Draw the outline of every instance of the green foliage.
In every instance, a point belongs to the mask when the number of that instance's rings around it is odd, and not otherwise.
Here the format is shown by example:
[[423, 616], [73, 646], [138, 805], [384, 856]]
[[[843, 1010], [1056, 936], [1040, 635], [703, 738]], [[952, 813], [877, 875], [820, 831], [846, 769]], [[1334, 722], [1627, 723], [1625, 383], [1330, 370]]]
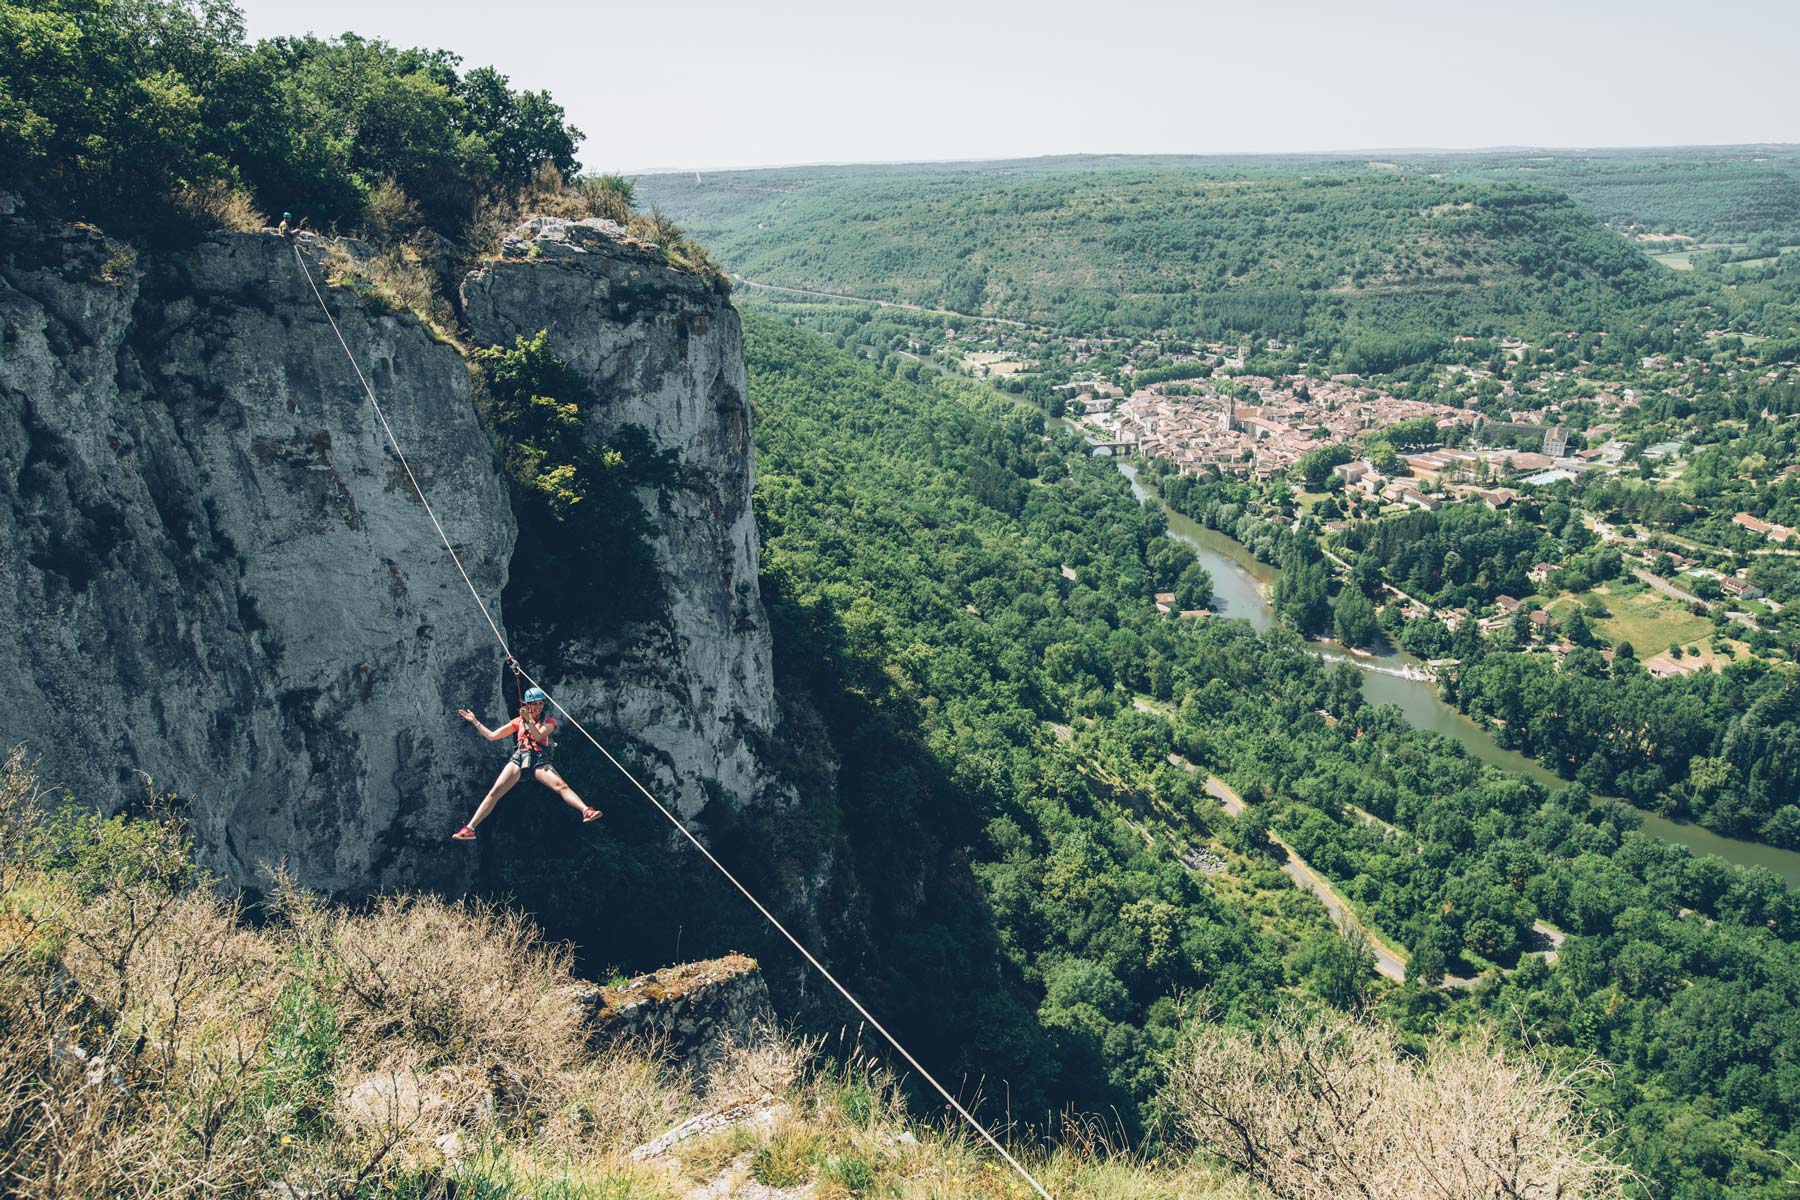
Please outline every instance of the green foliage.
[[1647, 306], [1683, 299], [1701, 285], [1658, 267], [1559, 194], [1522, 187], [1371, 173], [1364, 164], [1255, 160], [1141, 160], [1049, 161], [958, 167], [813, 168], [641, 178], [640, 191], [697, 230], [735, 270], [759, 280], [1034, 321], [1073, 333], [1149, 334], [1163, 329], [1185, 337], [1268, 336], [1312, 346], [1360, 371], [1385, 372], [1430, 359], [1457, 333], [1611, 327]]
[[1211, 599], [1213, 582], [1209, 572], [1195, 560], [1183, 567], [1174, 587], [1177, 608], [1185, 612], [1204, 608]]
[[1392, 446], [1402, 450], [1440, 444], [1444, 435], [1438, 428], [1434, 418], [1427, 416], [1397, 422], [1382, 430], [1382, 438]]
[[1399, 161], [1417, 170], [1446, 172], [1460, 178], [1504, 180], [1530, 179], [1534, 184], [1563, 190], [1609, 225], [1651, 233], [1678, 234], [1704, 241], [1731, 241], [1762, 236], [1782, 245], [1800, 243], [1800, 156], [1790, 147], [1744, 146], [1712, 146], [1644, 151], [1620, 150], [1478, 152], [1464, 155], [1406, 155]]
[[545, 167], [573, 179], [579, 133], [545, 92], [513, 91], [504, 76], [486, 67], [459, 73], [459, 58], [445, 51], [402, 49], [352, 35], [326, 41], [312, 36], [247, 43], [241, 13], [226, 0], [26, 0], [0, 6], [0, 177], [55, 214], [91, 219], [123, 233], [165, 234], [176, 221], [183, 196], [219, 188], [247, 193], [264, 212], [294, 211], [318, 226], [360, 223], [377, 187], [392, 179], [440, 232], [458, 233], [484, 191], [521, 188]]
[[1320, 932], [1309, 937], [1301, 946], [1294, 962], [1296, 968], [1314, 991], [1329, 1003], [1339, 1008], [1350, 1009], [1361, 1007], [1371, 994], [1375, 955], [1365, 938], [1355, 933]]
[[1290, 541], [1272, 595], [1275, 611], [1301, 633], [1309, 636], [1323, 633], [1331, 620], [1327, 567], [1311, 541]]
[[204, 877], [196, 865], [184, 823], [165, 807], [150, 819], [135, 819], [124, 813], [109, 817], [71, 801], [50, 814], [38, 839], [34, 857], [42, 867], [69, 880], [83, 896], [94, 896], [116, 888], [144, 888], [160, 896], [175, 896], [202, 882]]
[[[883, 374], [814, 337], [751, 313], [745, 324], [759, 453], [758, 514], [779, 684], [786, 695], [806, 697], [827, 746], [790, 743], [796, 759], [840, 763], [835, 780], [806, 779], [808, 794], [828, 796], [869, 907], [834, 938], [869, 947], [867, 963], [909, 1043], [1005, 1080], [1018, 1109], [1103, 1097], [1129, 1115], [1153, 1087], [1171, 1019], [1162, 1009], [1171, 990], [1209, 990], [1223, 1003], [1256, 994], [1280, 973], [1272, 948], [1167, 854], [1150, 851], [1085, 781], [1071, 750], [1053, 741], [1044, 723], [1166, 679], [1193, 622], [1158, 620], [1149, 593], [1188, 564], [1110, 464], [1089, 459], [1074, 438], [1044, 443], [1040, 416], [959, 380], [912, 382]], [[798, 858], [805, 835], [785, 821], [776, 854]]]
[[1315, 490], [1323, 486], [1330, 477], [1333, 468], [1351, 461], [1355, 456], [1349, 445], [1342, 443], [1333, 443], [1309, 451], [1300, 457], [1295, 466], [1301, 478], [1307, 485]]
[[[295, 962], [276, 1000], [260, 1068], [261, 1098], [264, 1111], [284, 1110], [285, 1122], [313, 1137], [329, 1133], [341, 1026], [329, 984], [321, 978], [321, 967], [304, 951], [297, 951]], [[275, 1118], [266, 1118], [273, 1126]]]
[[875, 1186], [878, 1180], [875, 1168], [862, 1158], [849, 1154], [840, 1154], [826, 1157], [820, 1165], [820, 1177], [824, 1180], [837, 1185], [852, 1195], [861, 1195]]
[[529, 569], [512, 573], [506, 596], [509, 615], [539, 636], [551, 635], [569, 625], [654, 618], [663, 606], [662, 587], [648, 544], [653, 529], [638, 497], [638, 489], [667, 487], [677, 483], [673, 454], [655, 450], [645, 430], [625, 425], [599, 435], [599, 405], [576, 372], [554, 353], [545, 330], [530, 338], [519, 336], [511, 348], [496, 346], [474, 351], [482, 381], [481, 412], [500, 444], [503, 467], [512, 486], [519, 529], [517, 553]]
[[[1426, 335], [1398, 333], [1367, 333], [1356, 338], [1345, 350], [1342, 363], [1346, 371], [1359, 374], [1386, 375], [1412, 364], [1431, 361], [1442, 348], [1442, 340]], [[1405, 444], [1396, 439], [1396, 444]]]
[[1361, 591], [1346, 588], [1333, 609], [1333, 621], [1337, 640], [1346, 647], [1363, 648], [1370, 646], [1379, 632], [1374, 605]]
[[1146, 368], [1132, 375], [1131, 380], [1134, 387], [1147, 387], [1158, 383], [1211, 377], [1213, 370], [1212, 366], [1204, 361], [1203, 362], [1174, 363], [1163, 366]]
[[1342, 536], [1359, 563], [1367, 561], [1380, 567], [1383, 578], [1410, 594], [1439, 607], [1488, 604], [1500, 595], [1527, 596], [1534, 588], [1527, 574], [1538, 561], [1559, 561], [1563, 555], [1535, 524], [1516, 515], [1492, 511], [1479, 502], [1445, 505], [1434, 511], [1417, 510], [1353, 524]]
[[588, 445], [582, 403], [592, 403], [580, 378], [549, 349], [547, 330], [540, 330], [533, 338], [518, 337], [511, 349], [496, 346], [474, 351], [484, 381], [490, 424], [503, 441], [507, 474], [520, 488], [540, 495], [542, 502], [558, 520], [567, 520], [590, 498], [596, 477], [621, 468], [625, 461], [616, 449]]
[[[1479, 652], [1461, 667], [1455, 701], [1470, 715], [1505, 723], [1504, 740], [1566, 776], [1670, 815], [1695, 820], [1720, 833], [1794, 846], [1792, 823], [1775, 817], [1800, 791], [1800, 679], [1752, 660], [1728, 666], [1721, 674], [1708, 671], [1663, 680], [1644, 673], [1607, 672], [1596, 654], [1576, 655], [1559, 671], [1539, 657]], [[1588, 624], [1579, 610], [1567, 622], [1572, 640]]]
[[765, 1145], [758, 1147], [751, 1157], [750, 1174], [755, 1181], [769, 1188], [796, 1188], [808, 1183], [814, 1173], [817, 1139], [801, 1129], [789, 1128], [778, 1133]]
[[1268, 815], [1260, 806], [1250, 807], [1233, 819], [1226, 836], [1226, 844], [1237, 853], [1252, 858], [1270, 856], [1274, 850], [1269, 838], [1269, 824]]
[[[1036, 729], [1076, 708], [1094, 715], [1081, 749], [1135, 791], [1192, 812], [1203, 800], [1165, 756], [1174, 748], [1268, 798], [1222, 829], [1227, 846], [1269, 865], [1268, 825], [1412, 954], [1416, 973], [1475, 973], [1484, 961], [1515, 969], [1498, 985], [1471, 993], [1404, 992], [1419, 1028], [1482, 1008], [1566, 1055], [1601, 1054], [1616, 1072], [1593, 1100], [1620, 1122], [1623, 1153], [1678, 1200], [1774, 1195], [1783, 1173], [1769, 1148], [1800, 1150], [1791, 1080], [1800, 1079], [1800, 908], [1773, 875], [1700, 858], [1637, 832], [1630, 809], [1590, 806], [1581, 786], [1556, 794], [1473, 761], [1451, 741], [1411, 729], [1396, 710], [1365, 705], [1355, 671], [1327, 671], [1290, 635], [1252, 636], [1242, 623], [1151, 620], [1146, 593], [1179, 572], [1159, 528], [1111, 469], [1062, 442], [1037, 441], [1030, 415], [961, 384], [918, 385], [885, 377], [797, 332], [752, 317], [747, 326], [764, 469], [758, 499], [783, 689], [803, 686], [816, 700], [843, 771], [837, 799], [850, 855], [864, 866], [878, 979], [931, 1053], [981, 1066], [1019, 1094], [1033, 1056], [1059, 1067], [1033, 1094], [1138, 1095], [1139, 1054], [1162, 1037], [1155, 1000], [1173, 984], [1249, 1010], [1270, 960], [1239, 910], [1108, 827], [1076, 764]], [[1378, 994], [1355, 949], [1336, 938], [1299, 941], [1287, 961], [1306, 988], [1342, 1004]], [[1454, 505], [1414, 534], [1448, 539], [1483, 561], [1510, 533]], [[1533, 702], [1580, 728], [1606, 690], [1637, 687], [1590, 671], [1582, 650], [1561, 674], [1594, 690]], [[1645, 703], [1634, 728], [1660, 741], [1692, 716]], [[1170, 698], [1172, 717], [1137, 712], [1117, 691], [1148, 689], [1154, 674]], [[1540, 919], [1570, 934], [1554, 966], [1530, 956]], [[1027, 484], [1018, 515], [989, 501], [1002, 494], [978, 460]], [[1236, 530], [1241, 496], [1221, 484], [1206, 515]], [[1305, 562], [1283, 532], [1249, 531], [1272, 558]], [[997, 947], [1008, 983], [973, 995], [961, 980], [988, 974]], [[954, 875], [924, 865], [973, 858], [974, 898]], [[925, 879], [929, 932], [904, 894]], [[1398, 835], [1363, 822], [1348, 804], [1396, 825]], [[1678, 1151], [1704, 1129], [1705, 1153]], [[1046, 484], [1053, 454], [1067, 471]], [[1701, 787], [1730, 776], [1707, 767]]]

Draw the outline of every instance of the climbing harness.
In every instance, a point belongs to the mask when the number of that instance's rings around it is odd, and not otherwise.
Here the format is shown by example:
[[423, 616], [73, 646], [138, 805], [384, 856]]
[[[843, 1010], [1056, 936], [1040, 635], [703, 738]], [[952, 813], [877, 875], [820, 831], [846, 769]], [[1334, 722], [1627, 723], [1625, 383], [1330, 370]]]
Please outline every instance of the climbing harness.
[[587, 739], [762, 916], [944, 1099], [1031, 1187], [1044, 1200], [1055, 1200], [1033, 1174], [913, 1056], [780, 920], [690, 831], [674, 812], [665, 805], [516, 660], [496, 620], [473, 583], [410, 466], [370, 384], [364, 376], [330, 310], [296, 241], [292, 243], [294, 256], [379, 421], [388, 442], [452, 562], [514, 672], [516, 687], [521, 681], [544, 693], [547, 702]]

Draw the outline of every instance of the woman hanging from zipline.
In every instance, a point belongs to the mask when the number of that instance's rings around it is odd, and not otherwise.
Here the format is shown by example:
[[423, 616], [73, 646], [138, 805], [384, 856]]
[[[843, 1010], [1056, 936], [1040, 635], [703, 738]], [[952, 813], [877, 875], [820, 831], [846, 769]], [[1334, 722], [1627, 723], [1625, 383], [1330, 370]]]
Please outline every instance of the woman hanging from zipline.
[[451, 836], [457, 840], [470, 841], [476, 838], [475, 828], [487, 818], [497, 803], [519, 780], [524, 772], [531, 771], [538, 781], [558, 794], [564, 801], [579, 812], [584, 823], [599, 819], [600, 810], [587, 806], [557, 771], [553, 759], [557, 718], [544, 714], [546, 695], [540, 688], [532, 687], [524, 693], [518, 716], [497, 730], [489, 730], [467, 708], [458, 712], [490, 743], [516, 735], [517, 746], [504, 768], [468, 823]]

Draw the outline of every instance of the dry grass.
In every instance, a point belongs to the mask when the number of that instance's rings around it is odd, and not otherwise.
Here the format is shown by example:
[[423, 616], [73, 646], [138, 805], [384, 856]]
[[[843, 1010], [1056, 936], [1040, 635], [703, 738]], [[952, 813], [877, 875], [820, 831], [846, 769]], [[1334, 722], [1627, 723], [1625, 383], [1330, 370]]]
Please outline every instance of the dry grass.
[[[372, 189], [359, 231], [369, 247], [366, 253], [356, 253], [344, 243], [328, 239], [317, 242], [330, 283], [353, 290], [367, 305], [415, 314], [437, 338], [466, 354], [460, 322], [447, 291], [453, 280], [500, 254], [505, 238], [529, 216], [539, 215], [581, 220], [598, 217], [616, 222], [647, 248], [655, 248], [668, 264], [719, 281], [724, 277], [703, 248], [664, 216], [633, 213], [630, 182], [612, 175], [568, 183], [553, 166], [544, 163], [530, 183], [516, 192], [494, 193], [478, 198], [459, 246], [424, 230], [419, 207], [392, 178], [383, 180]], [[259, 214], [250, 213], [257, 229], [264, 222]]]
[[675, 222], [659, 213], [646, 214], [633, 211], [631, 183], [619, 176], [584, 178], [571, 185], [552, 167], [544, 165], [528, 186], [513, 194], [491, 194], [479, 200], [468, 231], [467, 267], [499, 255], [506, 236], [528, 217], [536, 215], [576, 220], [603, 218], [623, 226], [630, 237], [658, 251], [667, 264], [715, 280], [722, 279], [722, 272], [699, 243], [686, 235]]
[[499, 255], [504, 238], [530, 215], [548, 216], [577, 221], [598, 217], [626, 225], [632, 217], [630, 183], [614, 176], [568, 183], [554, 167], [545, 163], [527, 186], [514, 193], [492, 193], [479, 199], [467, 235], [469, 265]]
[[[749, 1122], [680, 1145], [674, 1152], [685, 1187], [724, 1184], [734, 1187], [805, 1188], [818, 1200], [879, 1196], [905, 1200], [981, 1197], [996, 1200], [1034, 1200], [1033, 1188], [955, 1119], [935, 1125], [912, 1120], [897, 1080], [874, 1060], [858, 1057], [846, 1063], [818, 1060], [792, 1085], [778, 1093], [782, 1101], [761, 1124]], [[1029, 1171], [1059, 1200], [1245, 1200], [1262, 1193], [1250, 1180], [1185, 1155], [1150, 1158], [1132, 1152], [1104, 1124], [1071, 1121], [1059, 1146], [1050, 1150], [1013, 1148]]]
[[[25, 1197], [186, 1197], [244, 1190], [269, 1177], [268, 1144], [248, 1100], [256, 1090], [256, 1063], [267, 1033], [267, 955], [256, 939], [242, 930], [234, 907], [197, 888], [173, 819], [139, 822], [132, 828], [91, 819], [53, 821], [30, 832], [23, 862], [15, 852], [0, 900], [7, 935], [0, 945], [0, 1027], [8, 1031], [0, 1055], [0, 1179], [7, 1194]], [[9, 760], [0, 794], [15, 798], [36, 788], [17, 756]], [[38, 857], [49, 857], [60, 869], [49, 875], [35, 869]]]
[[[40, 791], [20, 752], [0, 770], [0, 1108], [0, 1195], [36, 1200], [82, 1197], [174, 1197], [259, 1194], [274, 1180], [309, 1195], [445, 1195], [464, 1166], [525, 1185], [559, 1181], [568, 1195], [654, 1195], [641, 1168], [615, 1162], [625, 1151], [676, 1123], [698, 1104], [695, 1086], [655, 1045], [590, 1051], [567, 950], [547, 943], [527, 920], [496, 908], [417, 897], [387, 898], [358, 913], [327, 906], [274, 871], [269, 921], [255, 928], [193, 868], [182, 823], [165, 809], [149, 820], [106, 819], [72, 810], [44, 818]], [[780, 1052], [760, 1050], [742, 1057], [741, 1078], [782, 1060]]]
[[363, 215], [363, 232], [369, 239], [379, 245], [393, 245], [411, 241], [423, 225], [423, 217], [419, 208], [392, 177], [382, 179], [371, 191]]
[[249, 195], [218, 179], [205, 184], [177, 189], [170, 198], [175, 211], [179, 216], [204, 229], [221, 229], [239, 232], [257, 232], [269, 224], [267, 217], [256, 209]]
[[397, 1042], [419, 1048], [431, 1063], [472, 1063], [513, 1073], [530, 1082], [546, 1078], [567, 1066], [583, 1042], [582, 1013], [566, 992], [575, 983], [568, 948], [545, 944], [535, 928], [521, 915], [476, 903], [451, 905], [433, 898], [406, 896], [381, 899], [368, 913], [335, 916], [329, 927], [329, 948], [341, 994], [340, 1019], [346, 1044], [373, 1048]]
[[366, 303], [391, 311], [407, 311], [419, 318], [440, 341], [459, 346], [457, 317], [428, 264], [424, 243], [411, 240], [379, 247], [362, 256], [354, 255], [344, 243], [332, 239], [311, 243], [321, 249], [329, 283], [352, 290]]
[[[355, 913], [322, 902], [272, 871], [265, 919], [253, 926], [192, 867], [181, 822], [167, 809], [132, 821], [69, 812], [44, 819], [37, 785], [17, 753], [0, 770], [0, 1163], [0, 1195], [28, 1200], [296, 1195], [438, 1200], [469, 1196], [580, 1200], [676, 1200], [722, 1177], [806, 1188], [818, 1199], [980, 1197], [1030, 1199], [1028, 1186], [958, 1126], [913, 1122], [896, 1079], [872, 1059], [821, 1059], [817, 1044], [766, 1026], [726, 1049], [697, 1077], [652, 1043], [590, 1049], [568, 955], [512, 912], [420, 896], [389, 897]], [[1143, 1160], [1096, 1128], [1025, 1160], [1060, 1200], [1249, 1197], [1251, 1184], [1190, 1159]], [[763, 1117], [674, 1147], [669, 1157], [638, 1163], [630, 1152], [691, 1117], [727, 1111]]]

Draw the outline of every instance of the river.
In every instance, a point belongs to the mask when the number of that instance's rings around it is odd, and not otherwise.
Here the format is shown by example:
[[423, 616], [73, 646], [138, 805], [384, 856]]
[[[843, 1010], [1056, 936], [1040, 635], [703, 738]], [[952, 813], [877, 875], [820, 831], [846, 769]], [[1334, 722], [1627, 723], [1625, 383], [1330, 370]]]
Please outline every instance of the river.
[[[1363, 693], [1371, 702], [1397, 705], [1413, 725], [1451, 737], [1478, 759], [1554, 787], [1567, 782], [1532, 758], [1500, 746], [1491, 734], [1440, 696], [1434, 683], [1406, 671], [1421, 666], [1415, 657], [1391, 648], [1375, 656], [1353, 655], [1328, 643], [1320, 649], [1324, 658], [1349, 662], [1363, 671]], [[1270, 629], [1274, 622], [1268, 591], [1277, 570], [1255, 559], [1244, 545], [1171, 509], [1162, 499], [1138, 480], [1135, 466], [1122, 459], [1116, 461], [1140, 501], [1156, 505], [1167, 519], [1170, 536], [1192, 547], [1214, 580], [1213, 611], [1221, 617], [1246, 619], [1258, 632]], [[1721, 836], [1698, 826], [1643, 812], [1642, 829], [1700, 854], [1713, 854], [1738, 865], [1766, 867], [1781, 876], [1790, 887], [1800, 887], [1800, 852]]]

